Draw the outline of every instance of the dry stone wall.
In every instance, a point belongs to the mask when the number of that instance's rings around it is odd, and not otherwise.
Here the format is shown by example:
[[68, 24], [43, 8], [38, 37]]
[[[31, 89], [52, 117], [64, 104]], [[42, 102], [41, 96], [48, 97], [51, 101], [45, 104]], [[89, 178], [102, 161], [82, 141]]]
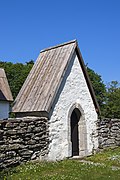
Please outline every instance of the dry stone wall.
[[48, 119], [44, 117], [26, 117], [24, 118], [13, 119], [5, 120], [0, 120], [0, 169], [14, 165], [20, 164], [21, 162], [25, 162], [31, 160], [44, 157], [47, 155], [48, 151]]
[[[20, 164], [20, 163], [36, 159], [47, 159], [49, 154], [49, 143], [48, 118], [44, 117], [23, 117], [25, 118], [20, 118], [4, 120], [0, 120], [0, 169]], [[98, 121], [98, 132], [99, 148], [103, 148], [115, 146], [120, 146], [120, 119], [103, 119]]]
[[120, 119], [101, 119], [103, 120], [99, 120], [98, 123], [98, 136], [99, 144], [99, 148], [103, 148], [115, 146], [120, 146]]

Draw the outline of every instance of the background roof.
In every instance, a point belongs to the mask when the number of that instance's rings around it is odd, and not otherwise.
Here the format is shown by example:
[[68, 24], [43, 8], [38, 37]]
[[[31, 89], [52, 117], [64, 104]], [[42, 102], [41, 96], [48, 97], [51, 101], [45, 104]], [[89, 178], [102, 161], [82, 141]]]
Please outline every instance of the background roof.
[[4, 69], [0, 68], [0, 100], [9, 101], [13, 101], [12, 95], [10, 89], [7, 79]]

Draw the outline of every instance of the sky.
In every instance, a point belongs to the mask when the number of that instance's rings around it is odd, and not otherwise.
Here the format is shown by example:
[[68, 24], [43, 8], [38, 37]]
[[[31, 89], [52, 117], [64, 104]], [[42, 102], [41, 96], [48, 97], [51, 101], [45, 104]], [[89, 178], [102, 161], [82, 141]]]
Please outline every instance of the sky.
[[41, 50], [46, 48], [52, 46], [72, 40], [77, 39], [79, 46], [81, 52], [85, 63], [98, 74], [100, 74], [105, 84], [113, 80], [116, 80], [120, 82], [120, 0], [53, 0], [0, 0], [0, 61], [4, 61], [8, 62], [19, 63], [17, 62], [24, 63], [30, 61], [31, 59], [36, 60]]

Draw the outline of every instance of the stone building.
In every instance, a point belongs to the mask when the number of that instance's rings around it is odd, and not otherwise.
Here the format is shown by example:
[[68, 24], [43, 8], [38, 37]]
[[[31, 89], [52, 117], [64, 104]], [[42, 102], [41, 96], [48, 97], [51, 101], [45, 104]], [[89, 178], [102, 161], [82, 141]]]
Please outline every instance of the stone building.
[[9, 116], [10, 106], [10, 102], [11, 102], [13, 101], [12, 94], [10, 90], [10, 89], [7, 79], [4, 69], [0, 68], [0, 119], [7, 119]]
[[47, 117], [49, 120], [49, 139], [48, 160], [59, 160], [63, 159], [67, 157], [78, 156], [84, 156], [89, 155], [98, 148], [97, 123], [99, 108], [98, 104], [85, 67], [78, 45], [76, 40], [69, 42], [46, 49], [41, 51], [39, 56], [28, 76], [16, 99], [14, 103], [13, 110], [17, 117], [35, 116], [42, 117]]

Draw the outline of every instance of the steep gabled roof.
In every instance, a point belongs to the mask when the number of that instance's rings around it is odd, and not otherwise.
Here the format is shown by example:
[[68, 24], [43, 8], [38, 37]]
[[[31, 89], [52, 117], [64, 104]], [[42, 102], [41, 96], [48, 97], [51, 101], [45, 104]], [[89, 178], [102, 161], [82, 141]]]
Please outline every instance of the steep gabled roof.
[[11, 93], [9, 85], [7, 79], [4, 69], [0, 68], [0, 100], [5, 101], [13, 101], [12, 93]]
[[63, 44], [46, 49], [41, 51], [39, 56], [37, 60], [29, 74], [25, 82], [16, 99], [14, 103], [13, 110], [13, 112], [37, 112], [44, 111], [49, 112], [56, 94], [62, 81], [65, 72], [72, 56], [75, 50], [77, 54], [85, 77], [96, 109], [99, 109], [92, 87], [83, 62], [81, 54], [78, 47], [77, 42], [78, 41], [74, 40]]

